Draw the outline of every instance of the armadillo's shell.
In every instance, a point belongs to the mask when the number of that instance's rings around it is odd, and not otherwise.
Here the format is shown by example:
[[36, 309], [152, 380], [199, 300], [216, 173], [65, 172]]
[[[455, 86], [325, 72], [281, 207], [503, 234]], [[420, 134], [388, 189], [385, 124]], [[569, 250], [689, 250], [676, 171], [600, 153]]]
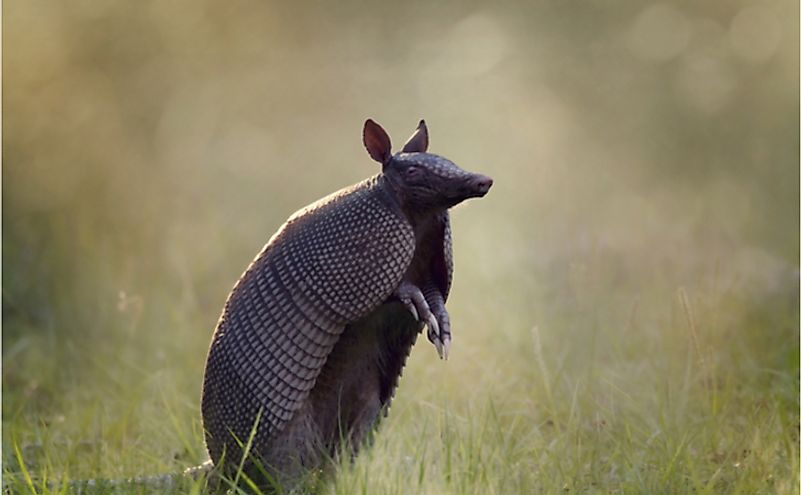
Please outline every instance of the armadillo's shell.
[[254, 445], [264, 445], [291, 419], [308, 395], [330, 352], [347, 324], [361, 318], [388, 298], [400, 282], [412, 259], [415, 243], [412, 228], [385, 193], [379, 176], [334, 194], [296, 213], [272, 238], [238, 282], [230, 295], [212, 340], [206, 365], [202, 403], [203, 420], [209, 452], [216, 465], [226, 448], [227, 462], [239, 462], [238, 450], [231, 440], [230, 433], [246, 444], [258, 414], [260, 418]]

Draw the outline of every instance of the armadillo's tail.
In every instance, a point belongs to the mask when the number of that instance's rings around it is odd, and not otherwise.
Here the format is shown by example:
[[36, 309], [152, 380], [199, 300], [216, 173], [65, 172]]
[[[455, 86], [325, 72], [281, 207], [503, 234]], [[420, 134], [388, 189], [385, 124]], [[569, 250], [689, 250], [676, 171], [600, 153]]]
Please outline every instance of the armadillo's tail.
[[210, 459], [199, 465], [194, 467], [188, 468], [183, 472], [183, 476], [190, 478], [195, 481], [204, 476], [206, 477], [210, 474], [214, 467], [213, 463]]
[[[143, 476], [125, 479], [102, 479], [72, 480], [59, 482], [51, 481], [45, 481], [42, 485], [31, 479], [19, 480], [21, 485], [26, 485], [30, 488], [35, 488], [34, 493], [44, 492], [63, 493], [66, 484], [66, 492], [72, 494], [84, 494], [103, 493], [107, 490], [119, 489], [125, 487], [136, 487], [144, 490], [143, 493], [161, 493], [170, 489], [177, 489], [191, 482], [196, 482], [203, 478], [207, 480], [212, 477], [213, 465], [211, 459], [197, 466], [189, 468], [180, 473], [172, 473], [159, 475]], [[3, 494], [16, 493], [13, 488], [16, 484], [4, 481]]]

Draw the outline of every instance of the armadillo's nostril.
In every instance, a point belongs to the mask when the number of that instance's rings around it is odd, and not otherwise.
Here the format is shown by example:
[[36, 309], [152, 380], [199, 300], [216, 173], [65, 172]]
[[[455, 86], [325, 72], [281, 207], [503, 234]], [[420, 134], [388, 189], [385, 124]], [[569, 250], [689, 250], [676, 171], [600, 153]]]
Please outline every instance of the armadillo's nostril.
[[477, 178], [475, 182], [475, 186], [478, 193], [482, 194], [486, 194], [492, 186], [493, 182], [492, 178], [482, 175]]

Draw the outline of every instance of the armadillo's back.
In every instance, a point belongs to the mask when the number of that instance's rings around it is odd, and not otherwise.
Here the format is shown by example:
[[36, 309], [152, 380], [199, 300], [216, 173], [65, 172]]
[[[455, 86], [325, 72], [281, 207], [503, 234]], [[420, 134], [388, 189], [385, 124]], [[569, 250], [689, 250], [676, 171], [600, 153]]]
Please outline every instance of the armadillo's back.
[[208, 451], [215, 465], [219, 465], [225, 451], [224, 466], [238, 466], [242, 455], [242, 448], [254, 431], [251, 452], [262, 458], [269, 458], [273, 440], [308, 406], [307, 399], [328, 357], [346, 325], [364, 316], [388, 298], [402, 278], [414, 252], [414, 235], [408, 223], [396, 210], [383, 188], [381, 176], [377, 176], [318, 202], [297, 213], [276, 233], [237, 283], [229, 297], [210, 346], [203, 385], [202, 412]]

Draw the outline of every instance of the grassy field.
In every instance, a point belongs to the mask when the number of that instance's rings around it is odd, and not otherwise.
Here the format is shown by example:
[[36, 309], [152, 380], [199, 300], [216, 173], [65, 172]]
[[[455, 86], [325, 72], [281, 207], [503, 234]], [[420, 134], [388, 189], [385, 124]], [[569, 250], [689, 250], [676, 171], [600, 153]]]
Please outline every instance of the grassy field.
[[[454, 335], [450, 361], [442, 362], [424, 337], [418, 341], [374, 446], [318, 485], [320, 494], [697, 493], [799, 493], [799, 15], [797, 2], [612, 3], [523, 2], [492, 6], [443, 2], [371, 6], [345, 1], [335, 10], [270, 2], [84, 2], [67, 7], [55, 2], [4, 2], [2, 373], [2, 486], [12, 493], [70, 493], [66, 480], [115, 479], [179, 471], [206, 460], [198, 408], [206, 347], [228, 291], [260, 247], [293, 211], [334, 190], [378, 172], [359, 142], [363, 119], [373, 117], [386, 127], [397, 146], [424, 116], [431, 130], [431, 150], [496, 180], [490, 195], [453, 211], [456, 272], [449, 307]], [[184, 482], [170, 489], [122, 485], [114, 493], [204, 493], [199, 483]]]
[[[344, 465], [320, 493], [796, 493], [798, 488], [798, 363], [796, 298], [782, 293], [761, 300], [717, 281], [714, 267], [698, 286], [611, 295], [607, 260], [597, 254], [586, 266], [572, 267], [574, 279], [554, 294], [504, 293], [508, 280], [458, 277], [451, 311], [458, 338], [448, 363], [438, 361], [433, 347], [423, 340], [417, 344], [390, 415], [372, 447], [352, 465]], [[59, 313], [50, 332], [24, 327], [4, 345], [3, 464], [5, 482], [21, 493], [29, 492], [23, 480], [26, 471], [35, 479], [120, 478], [177, 471], [205, 460], [198, 414], [198, 393], [209, 324], [191, 316], [202, 312], [190, 298], [168, 305], [175, 296], [157, 292], [149, 309], [138, 299], [121, 299], [115, 311], [102, 312], [90, 307], [68, 313], [72, 321], [86, 322], [85, 337], [63, 336], [56, 331]], [[459, 211], [465, 221], [480, 204]]]

